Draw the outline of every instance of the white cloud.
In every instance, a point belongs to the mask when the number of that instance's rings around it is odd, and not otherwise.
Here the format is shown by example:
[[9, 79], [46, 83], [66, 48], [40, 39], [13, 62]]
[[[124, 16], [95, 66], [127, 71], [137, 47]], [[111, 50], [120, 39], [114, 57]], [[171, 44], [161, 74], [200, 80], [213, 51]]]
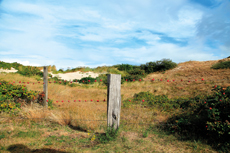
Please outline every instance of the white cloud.
[[25, 66], [43, 66], [38, 63], [36, 63], [28, 61], [21, 60], [15, 59], [3, 59], [1, 60], [8, 63], [12, 63], [16, 62], [21, 64]]
[[220, 43], [220, 46], [224, 45], [225, 46], [230, 47], [230, 38], [229, 40], [230, 32], [230, 17], [229, 19], [230, 13], [230, 1], [228, 0], [223, 0], [223, 2], [220, 6], [213, 9], [210, 9], [206, 11], [201, 20], [197, 25], [197, 35], [199, 39], [204, 41], [209, 40]]
[[[198, 7], [187, 0], [166, 0], [162, 1], [152, 0], [132, 0], [134, 1], [126, 0], [109, 1], [105, 0], [88, 2], [84, 1], [75, 2], [75, 0], [63, 1], [62, 0], [50, 1], [43, 0], [39, 1], [23, 1], [10, 0], [1, 2], [1, 7], [6, 11], [1, 14], [0, 27], [0, 54], [2, 58], [8, 56], [8, 60], [19, 60], [42, 65], [55, 65], [60, 68], [69, 67], [100, 65], [103, 64], [110, 65], [125, 61], [135, 63], [143, 63], [164, 58], [170, 58], [178, 62], [189, 60], [209, 60], [218, 58], [214, 53], [220, 50], [224, 53], [229, 52], [229, 30], [228, 26], [230, 22], [228, 16], [230, 8], [229, 1], [225, 1], [222, 5], [214, 9], [209, 9], [202, 7]], [[162, 35], [177, 41], [188, 40], [188, 45], [182, 47], [173, 42], [164, 43]], [[216, 40], [222, 43], [219, 48], [212, 48], [204, 43], [207, 38], [212, 40]], [[134, 38], [138, 39], [137, 42], [129, 42]], [[196, 37], [196, 30], [198, 27], [198, 37]], [[16, 54], [21, 56], [15, 59]], [[150, 31], [157, 32], [153, 35]], [[137, 34], [137, 30], [143, 31]], [[144, 43], [138, 43], [139, 39]], [[200, 24], [196, 27], [198, 20]], [[211, 13], [211, 17], [207, 16]]]

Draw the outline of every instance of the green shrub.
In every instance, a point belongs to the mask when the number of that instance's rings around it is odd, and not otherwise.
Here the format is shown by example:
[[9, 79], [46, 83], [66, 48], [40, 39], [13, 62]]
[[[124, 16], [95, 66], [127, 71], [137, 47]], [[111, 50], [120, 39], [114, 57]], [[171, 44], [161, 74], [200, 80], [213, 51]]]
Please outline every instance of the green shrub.
[[95, 79], [97, 83], [97, 79], [90, 77], [85, 77], [77, 81], [80, 83], [87, 84], [93, 84], [95, 81]]
[[20, 98], [20, 99], [24, 99], [28, 101], [36, 100], [35, 99], [35, 98], [37, 94], [35, 91], [28, 91], [28, 90], [25, 85], [18, 85], [16, 86], [8, 82], [4, 81], [0, 81], [0, 112], [7, 112], [14, 113], [18, 112], [18, 110], [21, 106], [22, 105], [18, 102], [15, 102], [16, 100]]
[[144, 71], [149, 74], [150, 73], [152, 73], [158, 71], [164, 71], [175, 68], [178, 65], [174, 62], [171, 61], [173, 60], [167, 59], [162, 59], [162, 60], [154, 62], [148, 62], [145, 64], [143, 64], [140, 66], [142, 70], [146, 70]]
[[121, 72], [115, 68], [108, 68], [107, 71], [109, 74], [121, 74]]
[[190, 107], [190, 111], [184, 111], [170, 118], [166, 121], [172, 125], [166, 126], [171, 132], [175, 132], [179, 133], [188, 137], [188, 138], [192, 136], [196, 138], [201, 138], [206, 140], [210, 144], [214, 147], [223, 151], [230, 150], [230, 116], [230, 87], [226, 88], [226, 89], [219, 86], [215, 86], [213, 90], [215, 91], [214, 95], [208, 96], [205, 99], [200, 97], [200, 101], [194, 105], [196, 106]]
[[127, 82], [139, 81], [140, 79], [143, 80], [143, 77], [139, 75], [129, 75], [121, 78], [121, 83], [124, 83], [127, 79]]
[[108, 141], [112, 141], [116, 140], [119, 133], [119, 129], [116, 130], [112, 128], [108, 127], [105, 133], [103, 134], [98, 135], [97, 138], [99, 141], [99, 142], [104, 144], [110, 142]]
[[43, 77], [43, 72], [40, 71], [37, 67], [27, 66], [23, 66], [23, 65], [16, 62], [12, 63], [0, 62], [0, 68], [7, 69], [11, 69], [11, 67], [12, 67], [18, 70], [16, 73], [18, 73], [24, 76], [33, 76], [37, 75]]
[[108, 83], [107, 78], [107, 74], [100, 74], [102, 75], [98, 75], [100, 76], [96, 78], [98, 82], [103, 82], [101, 83], [107, 86], [107, 81]]
[[145, 71], [140, 69], [141, 68], [137, 68], [127, 71], [129, 74], [130, 75], [138, 75], [143, 77], [144, 75], [145, 77]]
[[107, 85], [107, 74], [101, 74], [100, 76], [95, 78], [89, 77], [85, 77], [79, 80], [75, 79], [74, 78], [73, 82], [77, 82], [85, 84], [92, 84], [96, 82], [103, 83], [101, 84]]
[[24, 66], [23, 65], [16, 62], [12, 63], [8, 63], [1, 61], [0, 64], [0, 68], [7, 69], [11, 69], [11, 67], [12, 67], [18, 70], [19, 65], [20, 66]]
[[42, 72], [36, 67], [29, 66], [25, 67], [26, 66], [22, 66], [20, 67], [19, 67], [17, 72], [15, 73], [18, 73], [24, 76], [28, 76], [28, 77], [37, 75], [41, 77], [43, 77], [43, 72]]
[[52, 109], [53, 107], [53, 100], [49, 99], [48, 100], [48, 107]]
[[133, 70], [133, 66], [128, 64], [120, 64], [122, 65], [118, 65], [116, 66], [118, 70], [123, 71], [128, 71]]
[[214, 69], [226, 69], [230, 68], [230, 61], [223, 61], [225, 62], [220, 62], [215, 64], [210, 68]]

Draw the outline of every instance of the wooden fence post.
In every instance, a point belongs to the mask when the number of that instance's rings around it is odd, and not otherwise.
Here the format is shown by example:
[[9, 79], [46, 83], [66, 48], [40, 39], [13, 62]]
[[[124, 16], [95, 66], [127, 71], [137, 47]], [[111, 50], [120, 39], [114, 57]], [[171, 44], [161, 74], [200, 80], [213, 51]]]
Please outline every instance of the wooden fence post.
[[46, 108], [48, 108], [48, 101], [47, 103], [48, 97], [48, 66], [44, 66], [43, 71], [43, 84], [44, 82], [43, 86], [43, 90], [45, 94], [45, 96], [43, 100], [43, 106]]
[[119, 128], [120, 117], [121, 103], [121, 75], [119, 74], [109, 74], [108, 77], [107, 98], [107, 126], [110, 127], [114, 128], [115, 130]]

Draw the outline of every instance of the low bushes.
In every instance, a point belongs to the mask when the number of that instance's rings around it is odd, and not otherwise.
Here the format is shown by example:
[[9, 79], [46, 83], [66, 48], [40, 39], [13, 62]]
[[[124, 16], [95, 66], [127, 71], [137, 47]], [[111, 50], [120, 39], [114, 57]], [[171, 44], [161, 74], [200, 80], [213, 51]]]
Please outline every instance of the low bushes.
[[220, 62], [215, 64], [210, 68], [214, 69], [225, 69], [230, 68], [230, 61], [223, 61], [225, 62]]
[[171, 61], [173, 60], [167, 59], [162, 59], [162, 60], [154, 62], [148, 62], [145, 64], [143, 64], [140, 66], [143, 71], [144, 69], [147, 74], [152, 73], [158, 71], [164, 71], [175, 68], [178, 65], [174, 62]]
[[[21, 100], [31, 101], [35, 101], [37, 97], [38, 93], [35, 91], [28, 91], [28, 90], [25, 85], [14, 85], [11, 83], [4, 81], [0, 81], [0, 112], [8, 112], [13, 113], [18, 112], [18, 111], [22, 104], [21, 102], [22, 102]], [[49, 99], [48, 102], [48, 107], [49, 105], [51, 109], [52, 107], [52, 100]]]
[[189, 111], [185, 110], [175, 115], [168, 119], [168, 123], [172, 124], [172, 125], [165, 127], [174, 133], [179, 133], [189, 138], [192, 136], [196, 138], [201, 138], [205, 140], [214, 147], [220, 150], [225, 151], [230, 149], [230, 110], [230, 87], [226, 88], [223, 88], [219, 86], [214, 86], [214, 90], [215, 94], [207, 97], [203, 99], [200, 99], [199, 103], [195, 103], [193, 107], [187, 106], [189, 109]]
[[1, 61], [0, 64], [0, 68], [7, 69], [9, 69], [10, 71], [11, 67], [12, 67], [16, 69], [18, 69], [18, 67], [23, 66], [23, 65], [16, 62], [12, 63], [8, 63]]
[[179, 134], [187, 139], [195, 138], [196, 139], [200, 139], [205, 141], [212, 146], [217, 149], [226, 152], [230, 151], [230, 87], [224, 88], [217, 86], [213, 86], [213, 95], [205, 96], [201, 95], [193, 98], [184, 98], [170, 99], [165, 95], [159, 95], [157, 96], [149, 92], [142, 92], [135, 94], [132, 100], [124, 100], [122, 107], [128, 107], [134, 104], [141, 104], [141, 105], [159, 109], [160, 110], [166, 113], [170, 113], [171, 116], [166, 122], [159, 125], [162, 128], [173, 133]]
[[115, 65], [115, 68], [116, 66], [118, 70], [123, 71], [128, 71], [133, 70], [134, 65], [133, 67], [133, 65], [126, 64], [123, 64], [119, 65]]
[[27, 77], [38, 75], [38, 76], [43, 77], [43, 72], [42, 72], [36, 67], [29, 66], [25, 67], [26, 66], [21, 66], [17, 69], [19, 70], [15, 73], [18, 73], [24, 76], [29, 76]]

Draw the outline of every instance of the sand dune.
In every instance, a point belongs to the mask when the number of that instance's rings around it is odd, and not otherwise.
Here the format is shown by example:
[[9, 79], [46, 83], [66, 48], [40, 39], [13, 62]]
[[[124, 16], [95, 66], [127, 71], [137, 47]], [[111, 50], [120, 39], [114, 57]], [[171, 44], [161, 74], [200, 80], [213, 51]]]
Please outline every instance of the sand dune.
[[[51, 72], [48, 73], [52, 75], [52, 77], [56, 77], [55, 76], [59, 78], [64, 80], [71, 81], [75, 79], [80, 79], [86, 77], [90, 77], [95, 78], [99, 76], [101, 74], [91, 72], [87, 72], [83, 73], [83, 72], [78, 71], [76, 72], [72, 72], [63, 74], [59, 73], [60, 74], [54, 74]], [[18, 71], [11, 67], [11, 69], [10, 70], [6, 69], [0, 68], [0, 73], [3, 72], [10, 73], [14, 73]], [[42, 70], [41, 70], [42, 72], [44, 71]]]

